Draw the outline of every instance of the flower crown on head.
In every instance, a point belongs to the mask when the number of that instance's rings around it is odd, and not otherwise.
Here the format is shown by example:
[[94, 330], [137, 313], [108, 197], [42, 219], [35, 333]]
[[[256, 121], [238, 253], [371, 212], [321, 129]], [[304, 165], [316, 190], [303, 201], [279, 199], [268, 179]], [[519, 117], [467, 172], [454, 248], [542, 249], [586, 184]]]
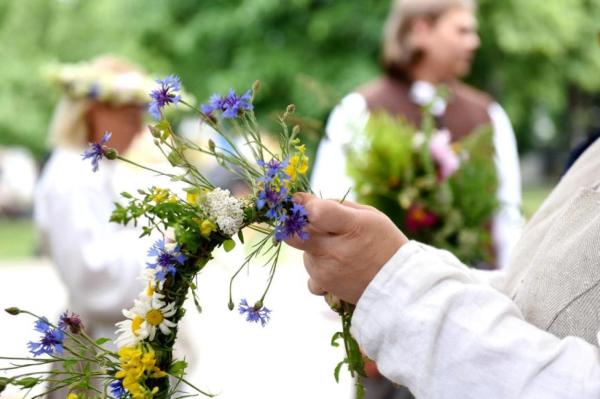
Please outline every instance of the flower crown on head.
[[143, 105], [149, 103], [151, 99], [148, 93], [156, 86], [156, 82], [145, 74], [136, 70], [120, 71], [100, 66], [90, 62], [82, 62], [73, 64], [53, 64], [45, 69], [45, 76], [51, 82], [60, 86], [66, 95], [74, 99], [88, 99], [117, 105], [128, 104], [138, 104]]

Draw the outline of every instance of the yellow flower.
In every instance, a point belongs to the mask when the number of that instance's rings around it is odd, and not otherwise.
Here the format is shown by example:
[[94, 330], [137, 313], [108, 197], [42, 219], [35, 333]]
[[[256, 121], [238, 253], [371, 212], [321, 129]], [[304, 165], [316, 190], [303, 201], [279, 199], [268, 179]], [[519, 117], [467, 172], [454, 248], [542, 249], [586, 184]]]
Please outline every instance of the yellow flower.
[[[123, 379], [123, 386], [131, 394], [134, 399], [141, 399], [150, 398], [157, 392], [156, 388], [151, 391], [145, 384], [146, 379], [151, 378], [162, 378], [168, 375], [156, 366], [156, 359], [154, 350], [150, 347], [140, 345], [136, 347], [124, 347], [119, 350], [120, 369], [115, 375], [116, 378]], [[69, 399], [77, 399], [75, 398], [66, 398]]]
[[159, 204], [163, 202], [168, 199], [170, 193], [169, 190], [161, 188], [156, 188], [156, 187], [152, 189], [152, 193], [150, 197], [150, 199], [156, 203], [157, 204]]
[[297, 147], [301, 150], [299, 155], [295, 155], [291, 157], [288, 166], [283, 170], [290, 178], [292, 182], [296, 181], [298, 174], [304, 175], [308, 170], [308, 157], [304, 155], [304, 145]]
[[66, 399], [77, 399], [80, 397], [75, 393], [72, 392], [67, 395]]
[[198, 192], [187, 192], [187, 202], [189, 202], [191, 204], [197, 204], [200, 196]]
[[206, 238], [210, 236], [212, 232], [217, 230], [217, 225], [213, 222], [207, 219], [203, 220], [199, 219], [195, 219], [195, 220], [199, 227], [201, 235]]

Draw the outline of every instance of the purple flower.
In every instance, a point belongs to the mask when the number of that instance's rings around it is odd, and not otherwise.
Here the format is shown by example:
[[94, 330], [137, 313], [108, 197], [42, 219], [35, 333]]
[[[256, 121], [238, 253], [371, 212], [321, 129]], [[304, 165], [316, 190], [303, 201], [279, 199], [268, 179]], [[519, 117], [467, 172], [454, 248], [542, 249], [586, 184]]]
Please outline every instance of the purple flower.
[[117, 399], [124, 398], [127, 394], [127, 392], [123, 386], [122, 381], [123, 380], [119, 379], [114, 381], [109, 385], [110, 391], [113, 397]]
[[46, 318], [41, 318], [34, 323], [35, 330], [43, 334], [40, 338], [40, 342], [35, 342], [31, 341], [28, 343], [29, 351], [35, 356], [39, 356], [43, 354], [47, 354], [51, 355], [56, 354], [63, 354], [64, 350], [63, 347], [64, 333], [59, 329], [55, 329], [50, 326]]
[[162, 108], [169, 104], [176, 104], [181, 100], [181, 96], [176, 93], [181, 90], [181, 85], [180, 78], [175, 75], [170, 75], [161, 80], [159, 79], [155, 81], [160, 84], [160, 88], [154, 90], [149, 94], [152, 99], [147, 110], [155, 119], [160, 120], [162, 116], [161, 113]]
[[167, 274], [175, 275], [176, 271], [177, 265], [183, 265], [186, 260], [186, 256], [180, 252], [180, 248], [178, 244], [171, 250], [166, 249], [164, 240], [158, 240], [153, 245], [148, 252], [148, 256], [156, 257], [155, 263], [147, 263], [148, 268], [155, 269], [159, 268], [156, 274], [157, 281], [162, 281], [166, 278]]
[[269, 320], [271, 311], [267, 308], [263, 306], [258, 307], [254, 306], [249, 306], [246, 299], [241, 299], [238, 309], [240, 314], [246, 314], [246, 320], [249, 322], [260, 322], [263, 328]]
[[308, 223], [308, 215], [305, 209], [302, 205], [294, 203], [291, 210], [281, 216], [280, 223], [275, 230], [275, 239], [280, 242], [291, 237], [295, 234], [302, 240], [306, 240], [308, 237], [308, 233], [303, 230]]
[[234, 89], [230, 89], [228, 96], [222, 97], [216, 94], [210, 97], [208, 104], [202, 105], [202, 112], [208, 115], [215, 111], [221, 111], [224, 118], [228, 118], [232, 119], [237, 117], [244, 111], [253, 109], [253, 106], [250, 102], [252, 97], [250, 90], [246, 91], [243, 95], [239, 96], [236, 95]]
[[107, 131], [99, 143], [90, 143], [89, 148], [82, 153], [83, 160], [91, 159], [92, 166], [92, 170], [95, 172], [99, 169], [99, 161], [105, 156], [108, 149], [105, 145], [108, 141], [112, 135], [112, 133]]
[[68, 311], [65, 311], [59, 318], [58, 328], [63, 331], [69, 329], [72, 334], [78, 334], [83, 328], [83, 324], [80, 318], [80, 316], [72, 312], [69, 316]]

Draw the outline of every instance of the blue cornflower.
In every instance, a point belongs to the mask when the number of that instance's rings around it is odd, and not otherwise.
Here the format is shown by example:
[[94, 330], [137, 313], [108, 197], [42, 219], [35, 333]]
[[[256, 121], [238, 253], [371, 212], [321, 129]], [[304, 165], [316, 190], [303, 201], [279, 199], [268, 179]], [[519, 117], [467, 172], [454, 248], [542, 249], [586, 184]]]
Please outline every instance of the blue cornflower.
[[40, 339], [40, 342], [34, 342], [30, 341], [28, 344], [29, 350], [34, 356], [39, 356], [43, 354], [47, 354], [51, 355], [56, 354], [63, 354], [64, 350], [63, 349], [64, 333], [59, 329], [55, 329], [50, 326], [46, 318], [41, 318], [34, 323], [35, 330], [43, 334]]
[[282, 202], [287, 199], [287, 189], [282, 185], [278, 190], [274, 187], [268, 186], [259, 192], [256, 202], [257, 209], [262, 209], [266, 204], [269, 208], [266, 214], [267, 218], [274, 218], [278, 216], [278, 211], [281, 207]]
[[155, 119], [160, 120], [162, 116], [161, 113], [162, 108], [169, 104], [176, 104], [181, 100], [181, 96], [176, 93], [181, 90], [181, 85], [180, 78], [175, 75], [169, 75], [161, 80], [159, 79], [155, 81], [160, 84], [160, 88], [154, 90], [149, 94], [152, 99], [147, 110]]
[[283, 180], [289, 179], [289, 176], [282, 171], [289, 165], [289, 161], [285, 160], [282, 162], [275, 158], [273, 158], [267, 163], [261, 160], [258, 160], [257, 163], [261, 167], [266, 169], [266, 175], [258, 180], [260, 181], [271, 182], [275, 177], [279, 176]]
[[219, 111], [222, 110], [223, 104], [223, 98], [217, 94], [213, 94], [209, 99], [209, 103], [201, 106], [202, 110], [202, 112], [208, 115], [215, 111]]
[[280, 242], [291, 237], [295, 234], [302, 240], [306, 240], [308, 237], [308, 233], [303, 230], [308, 223], [308, 215], [305, 209], [302, 205], [294, 203], [291, 209], [285, 214], [281, 215], [280, 223], [275, 230], [275, 239]]
[[156, 277], [158, 281], [162, 281], [166, 278], [167, 274], [175, 275], [177, 265], [183, 265], [187, 258], [184, 254], [180, 252], [180, 248], [178, 244], [170, 251], [166, 249], [164, 240], [157, 240], [148, 251], [148, 256], [156, 257], [156, 261], [153, 263], [147, 263], [147, 266], [152, 269], [156, 269], [159, 268]]
[[223, 111], [223, 118], [233, 118], [237, 117], [240, 111], [250, 110], [254, 107], [250, 104], [251, 96], [251, 91], [249, 90], [245, 92], [242, 96], [237, 96], [234, 90], [230, 88], [230, 91], [226, 98], [224, 99], [222, 107]]
[[78, 334], [83, 328], [83, 324], [81, 320], [80, 316], [72, 312], [71, 312], [70, 316], [67, 310], [59, 317], [58, 327], [60, 330], [65, 331], [69, 329], [72, 334]]
[[105, 156], [108, 149], [105, 145], [108, 141], [112, 135], [112, 133], [107, 131], [99, 143], [91, 143], [88, 149], [82, 154], [83, 160], [90, 159], [90, 157], [93, 168], [91, 169], [95, 172], [99, 169], [99, 161]]
[[210, 97], [208, 104], [202, 106], [202, 112], [208, 115], [215, 111], [221, 111], [224, 118], [228, 118], [232, 119], [237, 117], [241, 112], [253, 109], [253, 105], [250, 103], [252, 96], [250, 90], [246, 91], [243, 95], [239, 96], [236, 95], [234, 89], [230, 89], [228, 96], [222, 97], [216, 94]]
[[263, 327], [264, 327], [271, 317], [269, 315], [272, 311], [263, 306], [257, 308], [254, 306], [249, 306], [246, 299], [241, 299], [239, 306], [239, 314], [246, 314], [246, 320], [249, 322], [260, 322]]
[[113, 397], [117, 399], [124, 398], [127, 394], [127, 392], [123, 386], [122, 380], [120, 379], [114, 381], [109, 385], [110, 391]]

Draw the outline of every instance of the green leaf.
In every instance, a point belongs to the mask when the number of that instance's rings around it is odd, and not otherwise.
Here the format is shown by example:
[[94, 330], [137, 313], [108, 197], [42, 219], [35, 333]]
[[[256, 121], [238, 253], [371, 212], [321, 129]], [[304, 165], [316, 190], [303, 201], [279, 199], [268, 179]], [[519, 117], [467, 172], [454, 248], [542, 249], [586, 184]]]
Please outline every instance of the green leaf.
[[339, 383], [339, 376], [341, 368], [346, 362], [345, 360], [340, 362], [339, 362], [337, 366], [335, 368], [334, 373], [334, 377], [337, 383]]
[[98, 338], [95, 342], [96, 345], [102, 345], [111, 340], [109, 338], [101, 337], [103, 338]]
[[10, 379], [5, 377], [0, 377], [0, 393], [3, 391], [10, 382]]
[[231, 239], [229, 239], [223, 242], [223, 247], [227, 253], [234, 249], [235, 245], [235, 241]]
[[168, 161], [170, 162], [172, 166], [181, 166], [185, 165], [185, 163], [183, 159], [177, 151], [171, 151], [167, 157]]
[[129, 199], [133, 199], [133, 197], [130, 193], [126, 192], [121, 192], [121, 194], [120, 195], [125, 198]]
[[331, 345], [334, 347], [339, 347], [339, 345], [337, 342], [338, 339], [343, 338], [343, 333], [341, 332], [336, 332], [332, 337], [331, 341]]
[[175, 362], [174, 362], [169, 369], [169, 374], [171, 374], [178, 377], [182, 377], [183, 376], [188, 365], [188, 363], [184, 360], [180, 360]]
[[30, 377], [26, 377], [19, 380], [17, 380], [12, 384], [17, 385], [18, 385], [22, 387], [21, 389], [25, 389], [34, 387], [35, 386], [40, 382], [39, 378]]
[[239, 230], [237, 234], [238, 238], [243, 245], [244, 243], [244, 238], [242, 230]]

